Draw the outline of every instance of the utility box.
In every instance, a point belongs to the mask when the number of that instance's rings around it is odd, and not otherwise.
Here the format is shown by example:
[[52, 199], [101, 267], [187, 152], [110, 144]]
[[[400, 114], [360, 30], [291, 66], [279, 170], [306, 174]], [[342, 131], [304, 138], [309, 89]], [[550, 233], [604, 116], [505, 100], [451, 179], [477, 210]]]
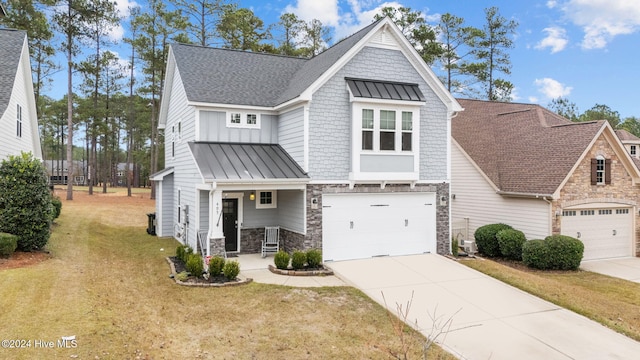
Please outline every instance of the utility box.
[[147, 233], [154, 236], [156, 235], [156, 213], [149, 213], [147, 214], [148, 218], [148, 222]]

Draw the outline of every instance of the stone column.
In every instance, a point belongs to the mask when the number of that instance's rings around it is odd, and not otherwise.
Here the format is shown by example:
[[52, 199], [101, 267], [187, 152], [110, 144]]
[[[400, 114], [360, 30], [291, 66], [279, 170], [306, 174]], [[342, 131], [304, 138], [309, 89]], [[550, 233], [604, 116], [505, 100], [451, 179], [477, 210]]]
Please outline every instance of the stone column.
[[210, 192], [209, 201], [209, 212], [210, 216], [209, 223], [209, 229], [207, 239], [207, 256], [216, 255], [223, 255], [225, 248], [225, 239], [223, 229], [223, 221], [222, 191], [213, 188]]

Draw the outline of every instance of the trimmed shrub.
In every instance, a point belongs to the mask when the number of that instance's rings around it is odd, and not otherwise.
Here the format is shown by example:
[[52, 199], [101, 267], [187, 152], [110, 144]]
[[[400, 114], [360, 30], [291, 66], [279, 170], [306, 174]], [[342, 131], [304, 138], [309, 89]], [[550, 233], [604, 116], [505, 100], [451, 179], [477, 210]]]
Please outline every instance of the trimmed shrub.
[[184, 259], [185, 258], [184, 253], [185, 255], [185, 250], [184, 245], [178, 245], [176, 248], [176, 258], [181, 260], [184, 262], [183, 258]]
[[307, 258], [305, 253], [297, 250], [292, 253], [291, 260], [291, 265], [294, 270], [304, 269], [305, 265]]
[[194, 254], [193, 250], [194, 249], [189, 246], [185, 245], [183, 247], [184, 252], [182, 255], [181, 260], [186, 264], [190, 256]]
[[526, 240], [524, 233], [518, 230], [512, 229], [508, 229], [500, 231], [496, 234], [496, 238], [497, 238], [501, 255], [508, 259], [515, 260], [519, 261], [522, 260], [522, 247]]
[[231, 281], [236, 279], [240, 272], [240, 266], [238, 262], [239, 261], [227, 261], [224, 265], [223, 270], [222, 272], [227, 280]]
[[549, 250], [544, 240], [538, 239], [534, 240], [530, 240], [524, 243], [522, 247], [522, 259], [524, 264], [529, 267], [539, 269], [549, 269]]
[[192, 275], [197, 277], [201, 277], [204, 271], [204, 265], [203, 260], [200, 254], [195, 254], [191, 253], [188, 257], [185, 263], [185, 267], [188, 272]]
[[317, 249], [311, 249], [306, 252], [306, 261], [308, 265], [309, 268], [319, 268], [322, 263], [322, 255], [321, 250]]
[[219, 256], [215, 256], [211, 258], [210, 257], [208, 271], [210, 275], [210, 276], [214, 277], [219, 275], [221, 274], [225, 264], [225, 260], [223, 257]]
[[458, 257], [459, 251], [459, 243], [457, 239], [453, 238], [452, 237], [451, 252], [454, 257]]
[[60, 215], [61, 213], [62, 203], [60, 198], [54, 195], [51, 199], [51, 203], [53, 207], [53, 211], [52, 218], [53, 220], [57, 219]]
[[43, 164], [30, 153], [24, 153], [20, 155], [7, 157], [0, 165], [0, 231], [16, 235], [18, 237], [17, 244], [18, 249], [25, 251], [31, 251], [38, 250], [45, 246], [50, 236], [50, 227], [52, 219], [52, 209], [51, 194], [47, 185], [47, 176]]
[[478, 251], [486, 256], [493, 257], [497, 257], [501, 255], [499, 246], [498, 241], [496, 237], [497, 233], [503, 230], [512, 229], [512, 227], [505, 224], [500, 223], [498, 224], [491, 224], [485, 225], [480, 227], [475, 231], [474, 236], [478, 250]]
[[13, 254], [17, 247], [17, 243], [18, 237], [14, 235], [5, 233], [0, 233], [0, 257], [8, 258]]
[[583, 257], [584, 245], [580, 240], [569, 236], [561, 235], [552, 235], [545, 238], [545, 242], [548, 248], [548, 253], [550, 265], [550, 269], [565, 270], [577, 270]]
[[274, 263], [277, 269], [285, 270], [287, 269], [289, 265], [290, 257], [288, 253], [282, 250], [279, 250], [274, 256]]

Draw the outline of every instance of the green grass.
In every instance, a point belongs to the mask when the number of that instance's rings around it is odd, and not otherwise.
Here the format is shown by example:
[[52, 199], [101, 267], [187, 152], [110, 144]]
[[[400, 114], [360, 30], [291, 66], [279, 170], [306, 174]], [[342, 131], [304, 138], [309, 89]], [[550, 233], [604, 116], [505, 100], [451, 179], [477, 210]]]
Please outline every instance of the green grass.
[[629, 337], [640, 342], [640, 284], [587, 271], [543, 271], [531, 270], [521, 265], [513, 267], [490, 260], [465, 260], [461, 263], [529, 293], [585, 316]]
[[[172, 239], [160, 239], [146, 234], [146, 213], [153, 211], [153, 202], [146, 198], [76, 194], [73, 201], [65, 201], [48, 247], [53, 259], [25, 268], [0, 271], [0, 339], [15, 339], [56, 341], [63, 336], [76, 335], [77, 348], [38, 349], [33, 346], [27, 349], [0, 349], [0, 358], [23, 359], [46, 358], [115, 359], [201, 359], [238, 358], [387, 359], [389, 350], [397, 351], [401, 345], [385, 309], [354, 288], [347, 287], [303, 289], [254, 283], [230, 288], [195, 288], [176, 285], [169, 277], [170, 270], [164, 257], [173, 255], [177, 242]], [[454, 359], [451, 355], [435, 347], [429, 358]], [[410, 358], [422, 358], [419, 343], [408, 350]], [[415, 339], [421, 337], [405, 328]]]

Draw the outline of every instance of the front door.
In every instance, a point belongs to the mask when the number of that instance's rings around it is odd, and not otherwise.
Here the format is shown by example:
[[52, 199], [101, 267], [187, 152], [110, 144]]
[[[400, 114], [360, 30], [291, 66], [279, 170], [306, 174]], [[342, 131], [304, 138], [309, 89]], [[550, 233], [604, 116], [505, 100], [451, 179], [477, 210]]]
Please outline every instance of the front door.
[[225, 238], [225, 250], [228, 252], [238, 252], [238, 240], [237, 235], [238, 231], [238, 199], [223, 199], [223, 231]]

